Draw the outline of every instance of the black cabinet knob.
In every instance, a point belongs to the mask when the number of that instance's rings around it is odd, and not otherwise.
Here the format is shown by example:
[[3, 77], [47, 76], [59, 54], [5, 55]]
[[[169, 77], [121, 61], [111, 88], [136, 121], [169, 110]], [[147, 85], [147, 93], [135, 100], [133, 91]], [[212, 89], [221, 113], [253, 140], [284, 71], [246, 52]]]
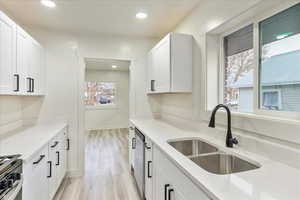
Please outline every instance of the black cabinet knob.
[[19, 173], [13, 173], [9, 175], [8, 178], [9, 179], [13, 181], [13, 182], [17, 181], [21, 179], [21, 174]]
[[8, 181], [7, 179], [7, 186], [8, 188], [12, 188], [13, 187], [13, 183], [14, 183], [13, 179], [9, 179]]

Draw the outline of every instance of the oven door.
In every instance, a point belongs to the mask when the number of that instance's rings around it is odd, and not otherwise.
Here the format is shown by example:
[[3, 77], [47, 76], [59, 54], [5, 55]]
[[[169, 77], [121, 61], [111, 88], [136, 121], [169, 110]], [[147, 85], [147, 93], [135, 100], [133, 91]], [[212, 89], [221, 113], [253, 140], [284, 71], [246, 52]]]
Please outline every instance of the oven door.
[[22, 180], [17, 181], [12, 189], [4, 196], [3, 200], [22, 200], [22, 190], [23, 178], [20, 179]]

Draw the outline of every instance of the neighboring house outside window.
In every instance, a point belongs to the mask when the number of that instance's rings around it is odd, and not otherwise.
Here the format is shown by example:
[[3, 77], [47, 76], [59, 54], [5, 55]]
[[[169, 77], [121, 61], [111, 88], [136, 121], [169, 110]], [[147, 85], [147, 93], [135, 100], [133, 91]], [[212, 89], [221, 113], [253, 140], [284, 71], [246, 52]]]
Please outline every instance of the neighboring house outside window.
[[85, 93], [85, 105], [88, 106], [97, 106], [114, 105], [115, 103], [116, 91], [116, 87], [115, 83], [111, 82], [86, 82]]
[[[300, 15], [300, 4], [296, 4], [296, 5], [272, 16], [260, 22], [259, 23], [259, 34], [260, 38], [259, 43], [260, 50], [259, 69], [259, 96], [260, 104], [259, 102], [260, 109], [268, 110], [272, 110], [276, 109], [280, 111], [296, 112], [300, 112], [300, 67], [299, 63], [300, 57], [300, 25], [299, 21]], [[276, 90], [280, 91], [278, 94], [274, 93], [264, 93], [269, 90]], [[275, 101], [278, 95], [278, 103], [282, 102], [277, 106], [271, 106], [277, 102]], [[269, 95], [266, 100], [265, 95]]]
[[[260, 97], [261, 107], [263, 109], [273, 110], [294, 111], [300, 112], [300, 67], [295, 64], [300, 57], [300, 51], [294, 51], [292, 52], [286, 53], [278, 55], [273, 55], [271, 59], [265, 59], [263, 62], [263, 67], [261, 71], [263, 78], [260, 82], [261, 84], [261, 93]], [[242, 101], [239, 102], [239, 106], [243, 108], [247, 108], [251, 99], [249, 96], [253, 96], [253, 85], [251, 88], [250, 86], [253, 82], [253, 73], [249, 72], [234, 85], [239, 91], [239, 97]], [[270, 94], [269, 91], [277, 91], [278, 97], [278, 105], [271, 106], [274, 104], [269, 102], [276, 102], [271, 100], [270, 99], [272, 94], [274, 100], [276, 95], [275, 93]], [[264, 98], [266, 94], [268, 97]]]

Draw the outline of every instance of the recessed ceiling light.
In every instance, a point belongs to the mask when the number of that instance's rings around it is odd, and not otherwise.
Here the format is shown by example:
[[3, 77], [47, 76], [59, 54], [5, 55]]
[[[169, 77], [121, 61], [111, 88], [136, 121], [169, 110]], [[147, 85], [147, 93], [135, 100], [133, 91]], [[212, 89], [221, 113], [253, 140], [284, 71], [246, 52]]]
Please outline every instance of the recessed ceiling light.
[[147, 14], [143, 12], [140, 12], [136, 14], [136, 18], [140, 19], [144, 19], [148, 17], [148, 15]]
[[112, 65], [112, 68], [115, 69], [118, 67], [116, 65]]
[[41, 0], [41, 3], [45, 6], [51, 8], [52, 8], [56, 7], [56, 3], [54, 1], [50, 0]]

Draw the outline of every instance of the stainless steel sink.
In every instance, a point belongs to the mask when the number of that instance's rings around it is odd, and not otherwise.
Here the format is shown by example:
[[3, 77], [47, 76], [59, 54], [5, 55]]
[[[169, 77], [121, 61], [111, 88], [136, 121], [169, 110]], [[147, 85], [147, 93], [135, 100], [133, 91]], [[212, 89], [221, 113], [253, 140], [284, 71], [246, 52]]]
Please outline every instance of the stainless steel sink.
[[217, 148], [207, 143], [200, 140], [192, 139], [194, 140], [187, 140], [175, 141], [167, 142], [178, 151], [187, 156], [191, 157], [201, 155], [199, 154], [204, 154], [208, 153], [217, 152], [218, 150]]
[[259, 168], [259, 166], [257, 166], [249, 162], [232, 155], [220, 152], [211, 154], [195, 157], [190, 158], [191, 160], [201, 167], [209, 172], [222, 175], [223, 174], [229, 174], [247, 171], [252, 170]]

